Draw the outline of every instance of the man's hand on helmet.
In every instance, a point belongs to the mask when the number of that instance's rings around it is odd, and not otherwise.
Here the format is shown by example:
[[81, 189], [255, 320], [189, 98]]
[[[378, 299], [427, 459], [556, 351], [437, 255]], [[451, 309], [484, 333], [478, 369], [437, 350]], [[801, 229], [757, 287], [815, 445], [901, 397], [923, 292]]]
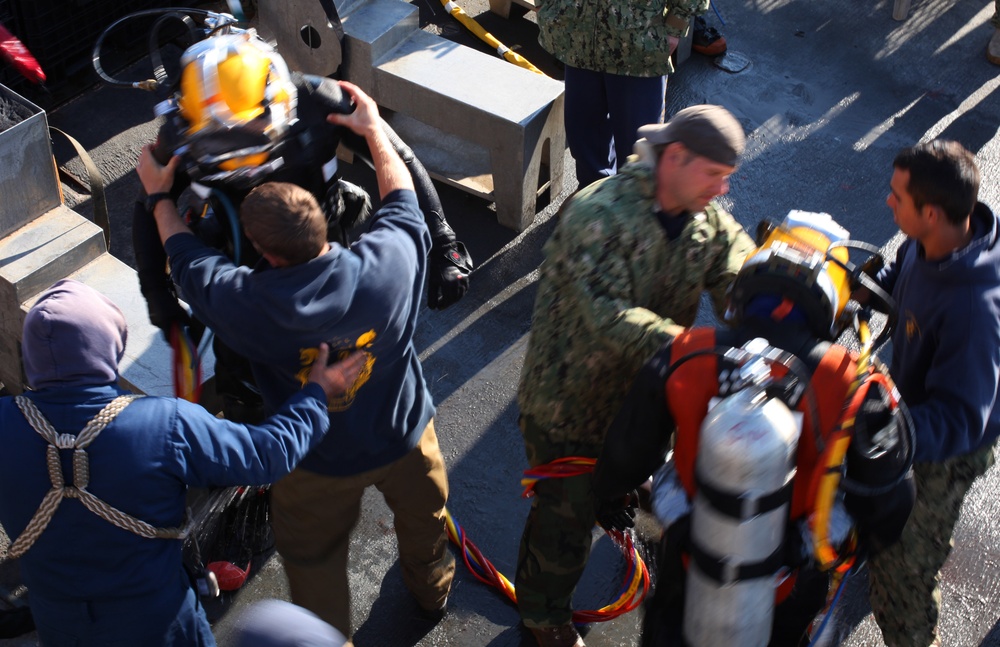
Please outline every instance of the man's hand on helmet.
[[351, 112], [346, 114], [332, 113], [327, 117], [327, 121], [333, 124], [346, 127], [358, 135], [365, 136], [374, 131], [381, 130], [381, 120], [375, 101], [354, 84], [344, 81], [340, 81], [340, 87], [352, 98], [356, 108]]
[[438, 248], [432, 248], [429, 255], [428, 298], [427, 304], [430, 309], [444, 309], [455, 303], [463, 297], [469, 288], [469, 279], [472, 269], [472, 260], [463, 243], [458, 240]]
[[137, 174], [147, 195], [169, 192], [173, 186], [175, 173], [180, 161], [179, 156], [173, 156], [165, 166], [156, 160], [152, 145], [147, 145], [142, 148], [136, 167]]

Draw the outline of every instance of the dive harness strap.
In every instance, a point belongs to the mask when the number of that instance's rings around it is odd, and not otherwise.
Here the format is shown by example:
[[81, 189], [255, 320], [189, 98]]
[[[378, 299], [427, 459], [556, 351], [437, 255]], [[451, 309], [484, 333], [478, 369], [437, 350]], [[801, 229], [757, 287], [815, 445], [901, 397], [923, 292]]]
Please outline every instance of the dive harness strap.
[[742, 522], [757, 516], [777, 509], [790, 500], [794, 481], [794, 470], [781, 488], [762, 495], [751, 491], [738, 494], [724, 491], [705, 481], [696, 473], [695, 477], [697, 492], [704, 497], [717, 512]]
[[724, 586], [735, 584], [741, 581], [775, 576], [784, 565], [784, 548], [781, 544], [772, 553], [762, 560], [757, 562], [739, 562], [730, 557], [722, 558], [708, 553], [695, 542], [691, 544], [690, 553], [692, 560], [701, 572], [713, 580]]
[[[189, 525], [177, 528], [157, 528], [115, 508], [86, 490], [90, 479], [89, 458], [85, 449], [133, 400], [144, 396], [134, 395], [123, 395], [116, 398], [107, 405], [76, 435], [59, 433], [27, 397], [20, 395], [15, 397], [15, 402], [33, 429], [48, 443], [46, 461], [52, 487], [45, 495], [38, 509], [21, 534], [12, 544], [9, 550], [10, 556], [16, 558], [22, 555], [33, 545], [52, 519], [63, 498], [76, 498], [93, 513], [117, 527], [145, 538], [185, 539], [189, 533]], [[63, 476], [60, 451], [64, 449], [73, 450], [73, 484], [67, 485]]]
[[[765, 494], [757, 495], [753, 492], [748, 492], [737, 494], [726, 492], [706, 482], [696, 473], [697, 492], [719, 513], [742, 522], [762, 514], [776, 510], [790, 500], [795, 474], [794, 469], [784, 484], [778, 489]], [[721, 558], [706, 551], [696, 542], [692, 542], [690, 553], [692, 559], [702, 573], [723, 586], [734, 584], [741, 581], [774, 576], [784, 565], [784, 548], [781, 544], [769, 555], [759, 562], [739, 562], [730, 557]]]

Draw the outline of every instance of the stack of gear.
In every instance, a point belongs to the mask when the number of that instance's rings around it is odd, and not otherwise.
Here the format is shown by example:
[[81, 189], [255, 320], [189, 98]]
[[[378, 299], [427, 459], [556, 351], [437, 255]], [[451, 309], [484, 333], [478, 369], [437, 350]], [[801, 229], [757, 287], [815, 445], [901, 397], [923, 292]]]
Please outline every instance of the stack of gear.
[[[691, 328], [669, 342], [643, 367], [609, 432], [595, 470], [594, 492], [598, 500], [598, 520], [613, 525], [626, 495], [654, 473], [652, 505], [665, 529], [654, 595], [646, 612], [643, 645], [797, 646], [841, 578], [866, 554], [895, 542], [913, 506], [912, 425], [890, 379], [871, 364], [871, 339], [863, 316], [849, 296], [860, 283], [861, 270], [848, 261], [847, 247], [872, 248], [848, 242], [849, 233], [825, 214], [792, 212], [781, 225], [764, 229], [759, 249], [748, 258], [733, 284], [729, 314], [733, 329]], [[860, 355], [832, 342], [853, 320], [863, 345]]]
[[[195, 9], [167, 9], [154, 24], [150, 40], [155, 79], [133, 84], [109, 78], [100, 67], [101, 36], [94, 48], [94, 66], [108, 83], [156, 91], [162, 98], [155, 111], [163, 120], [153, 154], [164, 165], [176, 154], [181, 160], [170, 194], [194, 233], [209, 245], [223, 251], [238, 264], [253, 266], [260, 259], [239, 225], [238, 210], [246, 194], [264, 182], [290, 182], [309, 190], [327, 215], [328, 241], [348, 247], [352, 233], [364, 223], [372, 210], [370, 195], [362, 188], [341, 178], [337, 154], [340, 145], [371, 167], [371, 156], [363, 137], [327, 121], [329, 113], [349, 113], [354, 107], [335, 79], [290, 72], [279, 53], [252, 30], [241, 29], [233, 16]], [[166, 268], [166, 257], [151, 214], [156, 198], [138, 195], [133, 216], [133, 240], [141, 291], [147, 302], [150, 320], [171, 339], [178, 357], [185, 353], [197, 364], [196, 348], [204, 329], [179, 302]], [[428, 307], [441, 310], [460, 300], [467, 290], [473, 261], [445, 219], [440, 199], [427, 173], [410, 148], [383, 122], [387, 137], [410, 171], [432, 240], [428, 276]], [[263, 402], [246, 360], [214, 338], [215, 386], [226, 419], [253, 424], [264, 419]], [[253, 497], [253, 514], [224, 513], [226, 520], [234, 514], [247, 522], [240, 534], [261, 545], [232, 547], [226, 554], [198, 556], [197, 562], [229, 561], [245, 573], [248, 555], [259, 555], [269, 550], [270, 533], [256, 532], [250, 526], [267, 517], [268, 496]], [[165, 21], [180, 21], [192, 43], [174, 66], [164, 64], [158, 34]], [[246, 501], [227, 490], [212, 494], [215, 501]], [[157, 13], [149, 10], [127, 16], [109, 27], [105, 34], [132, 19]], [[197, 385], [179, 396], [198, 399]], [[203, 17], [203, 29], [195, 28], [191, 16]], [[205, 507], [206, 514], [219, 508], [210, 501]], [[205, 546], [212, 551], [210, 537], [203, 536]], [[176, 384], [190, 384], [192, 379], [175, 379]], [[172, 66], [179, 72], [173, 77], [166, 70]]]

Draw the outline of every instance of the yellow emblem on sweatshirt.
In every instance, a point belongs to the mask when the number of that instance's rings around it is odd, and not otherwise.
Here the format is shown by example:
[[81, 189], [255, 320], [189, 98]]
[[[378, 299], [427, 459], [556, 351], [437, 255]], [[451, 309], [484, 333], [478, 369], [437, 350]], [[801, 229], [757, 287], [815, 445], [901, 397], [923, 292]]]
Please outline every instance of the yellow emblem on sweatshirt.
[[[365, 363], [355, 381], [347, 390], [343, 396], [331, 400], [327, 409], [332, 412], [343, 411], [350, 407], [358, 391], [370, 378], [376, 357], [371, 352], [367, 351], [375, 341], [377, 335], [374, 330], [370, 330], [358, 336], [352, 343], [345, 340], [334, 340], [327, 343], [330, 347], [330, 361], [334, 362], [343, 360], [356, 350], [363, 350], [365, 355]], [[300, 349], [300, 369], [297, 374], [298, 380], [303, 387], [307, 383], [310, 370], [318, 355], [319, 351], [318, 347]]]

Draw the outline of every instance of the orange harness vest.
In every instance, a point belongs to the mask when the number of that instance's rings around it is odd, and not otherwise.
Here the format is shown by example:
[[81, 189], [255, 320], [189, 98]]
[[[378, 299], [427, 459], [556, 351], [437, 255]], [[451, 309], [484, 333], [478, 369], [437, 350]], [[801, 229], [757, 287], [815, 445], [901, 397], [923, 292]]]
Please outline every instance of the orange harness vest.
[[[675, 370], [664, 385], [667, 403], [676, 424], [674, 462], [678, 476], [691, 500], [696, 491], [695, 468], [701, 424], [707, 414], [710, 400], [719, 394], [719, 356], [714, 353], [705, 353], [686, 361]], [[837, 428], [843, 412], [849, 389], [857, 370], [855, 360], [844, 347], [829, 343], [827, 350], [812, 371], [809, 383], [815, 398], [820, 434], [825, 443]], [[816, 507], [810, 481], [818, 464], [820, 451], [816, 443], [816, 437], [807, 398], [803, 397], [797, 408], [803, 415], [803, 430], [798, 443], [796, 463], [797, 472], [793, 482], [789, 518], [792, 522], [808, 518]], [[716, 347], [716, 331], [711, 328], [689, 329], [674, 339], [671, 345], [671, 365], [693, 352], [710, 350]], [[788, 371], [784, 366], [776, 364], [771, 369], [775, 378], [783, 377]], [[778, 594], [779, 602], [791, 589], [791, 581], [786, 581], [787, 586], [782, 586]]]

